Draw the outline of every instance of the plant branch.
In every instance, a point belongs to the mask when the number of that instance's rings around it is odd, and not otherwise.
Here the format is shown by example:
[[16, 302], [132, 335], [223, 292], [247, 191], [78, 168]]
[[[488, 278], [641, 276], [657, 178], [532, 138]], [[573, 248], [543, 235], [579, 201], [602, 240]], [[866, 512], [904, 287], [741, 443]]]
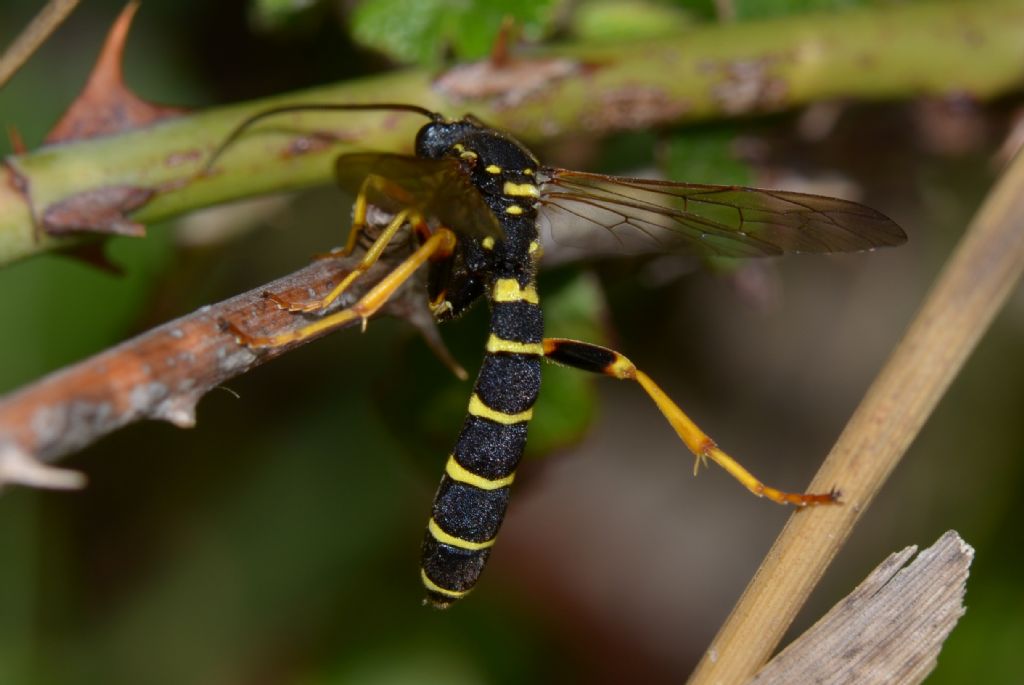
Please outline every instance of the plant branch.
[[[158, 418], [182, 427], [194, 426], [196, 402], [210, 389], [312, 339], [255, 352], [239, 344], [222, 324], [227, 321], [258, 337], [285, 333], [310, 321], [307, 317], [283, 311], [262, 295], [267, 291], [298, 301], [325, 294], [354, 266], [354, 259], [321, 259], [289, 276], [169, 322], [81, 362], [58, 371], [0, 399], [0, 487], [5, 481], [44, 487], [79, 487], [85, 482], [79, 474], [49, 467], [50, 463], [133, 421]], [[399, 293], [380, 311], [408, 318], [430, 338], [429, 317], [422, 292], [410, 286]], [[393, 267], [382, 260], [348, 289], [337, 306], [349, 306]]]
[[7, 82], [54, 31], [58, 28], [77, 5], [80, 0], [49, 0], [28, 25], [0, 57], [0, 87], [4, 86]]
[[239, 122], [260, 110], [277, 105], [316, 102], [409, 102], [452, 115], [470, 109], [492, 124], [536, 142], [570, 132], [598, 133], [787, 109], [818, 100], [840, 98], [875, 99], [958, 93], [986, 99], [1020, 86], [1024, 76], [1024, 6], [1015, 0], [980, 2], [961, 1], [897, 4], [840, 13], [704, 27], [678, 37], [616, 45], [582, 44], [563, 46], [502, 65], [464, 65], [434, 79], [423, 70], [410, 70], [186, 115], [125, 133], [51, 146], [5, 159], [7, 183], [0, 183], [0, 265], [75, 240], [57, 233], [96, 227], [97, 215], [112, 226], [125, 226], [122, 216], [148, 224], [198, 208], [256, 194], [291, 189], [329, 181], [336, 155], [358, 148], [407, 152], [420, 118], [404, 114], [295, 114], [262, 123], [224, 156], [210, 175], [195, 178], [210, 153]]
[[745, 682], [766, 661], [856, 523], [885, 482], [1024, 272], [1024, 155], [1019, 153], [984, 203], [934, 285], [910, 327], [852, 417], [808, 489], [813, 492], [839, 487], [843, 493], [841, 506], [819, 507], [793, 514], [689, 681], [692, 685]]

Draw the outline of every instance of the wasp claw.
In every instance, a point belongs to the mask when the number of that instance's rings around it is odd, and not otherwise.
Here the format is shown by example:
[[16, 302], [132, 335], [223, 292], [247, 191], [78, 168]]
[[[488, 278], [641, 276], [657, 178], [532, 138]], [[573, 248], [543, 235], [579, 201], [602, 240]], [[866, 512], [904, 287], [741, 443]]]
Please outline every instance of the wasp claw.
[[319, 302], [305, 303], [305, 304], [290, 301], [269, 291], [264, 291], [263, 297], [272, 301], [279, 309], [287, 311], [291, 313], [305, 313], [317, 310], [321, 306]]
[[232, 335], [238, 344], [247, 347], [251, 347], [252, 337], [245, 333], [232, 322], [222, 319], [219, 323], [219, 327], [223, 333], [227, 333]]
[[332, 259], [336, 259], [348, 256], [347, 251], [341, 247], [336, 247], [327, 252], [316, 253], [311, 257], [315, 261], [319, 261]]
[[693, 472], [695, 478], [698, 474], [701, 466], [707, 468], [707, 462], [708, 456], [706, 452], [702, 452], [695, 455], [695, 460]]
[[265, 290], [262, 295], [265, 299], [269, 299], [271, 301], [280, 309], [289, 311], [293, 311], [293, 304], [273, 293]]

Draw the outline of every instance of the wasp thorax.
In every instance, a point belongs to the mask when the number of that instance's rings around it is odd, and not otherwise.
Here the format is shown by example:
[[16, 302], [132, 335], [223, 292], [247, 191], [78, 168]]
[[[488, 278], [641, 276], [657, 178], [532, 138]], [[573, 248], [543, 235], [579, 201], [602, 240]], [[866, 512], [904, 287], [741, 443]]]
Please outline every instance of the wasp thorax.
[[453, 122], [432, 122], [422, 127], [417, 134], [415, 145], [415, 149], [417, 156], [434, 159], [450, 156], [453, 152], [457, 152], [459, 147], [464, 147], [463, 141], [473, 133], [480, 130], [478, 126], [468, 121], [461, 120]]

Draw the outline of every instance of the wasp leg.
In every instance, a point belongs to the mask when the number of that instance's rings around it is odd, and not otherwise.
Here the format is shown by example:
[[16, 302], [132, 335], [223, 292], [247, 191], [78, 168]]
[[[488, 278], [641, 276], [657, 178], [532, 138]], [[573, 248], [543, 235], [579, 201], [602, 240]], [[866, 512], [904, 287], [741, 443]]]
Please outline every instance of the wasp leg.
[[367, 195], [370, 189], [378, 189], [385, 188], [388, 180], [371, 174], [362, 183], [354, 201], [352, 223], [349, 229], [345, 246], [341, 248], [334, 248], [328, 252], [314, 255], [314, 259], [326, 259], [349, 256], [354, 252], [360, 236], [367, 227], [368, 202]]
[[368, 188], [371, 184], [372, 177], [368, 177], [363, 182], [353, 204], [353, 220], [348, 232], [345, 246], [333, 248], [328, 252], [314, 254], [313, 259], [317, 260], [332, 259], [350, 256], [354, 251], [360, 236], [365, 230], [367, 226], [367, 211], [368, 205], [366, 197]]
[[236, 326], [229, 324], [228, 328], [233, 332], [239, 343], [252, 348], [263, 348], [278, 347], [306, 339], [356, 320], [361, 320], [364, 331], [368, 321], [406, 281], [413, 276], [417, 269], [429, 260], [445, 258], [451, 254], [457, 242], [453, 232], [445, 228], [438, 228], [431, 237], [378, 283], [359, 300], [350, 307], [330, 314], [292, 331], [274, 336], [264, 337], [252, 336], [239, 330]]
[[[290, 302], [272, 293], [265, 295], [283, 309], [294, 312], [311, 312], [325, 309], [340, 297], [355, 280], [372, 267], [397, 233], [410, 217], [410, 211], [401, 211], [395, 216], [367, 251], [360, 263], [336, 286], [323, 298], [301, 303]], [[354, 224], [352, 231], [356, 232], [358, 224]], [[347, 255], [348, 245], [341, 255]]]
[[622, 354], [600, 346], [574, 340], [555, 338], [545, 338], [543, 344], [545, 357], [552, 361], [595, 373], [599, 373], [618, 379], [633, 380], [640, 384], [675, 430], [680, 438], [696, 457], [694, 472], [710, 458], [755, 495], [766, 497], [777, 503], [804, 506], [838, 501], [838, 493], [834, 491], [827, 494], [797, 494], [789, 493], [767, 486], [726, 453], [706, 434], [643, 372]]
[[372, 190], [386, 192], [391, 184], [386, 178], [374, 175], [369, 175], [363, 181], [355, 198], [353, 206], [353, 220], [348, 232], [345, 246], [341, 248], [334, 248], [327, 253], [316, 255], [317, 258], [323, 258], [346, 257], [352, 254], [357, 246], [359, 237], [365, 230], [368, 224], [367, 219], [370, 203], [367, 199], [368, 193]]
[[[309, 302], [301, 303], [289, 302], [269, 292], [268, 297], [282, 308], [294, 312], [310, 312], [326, 309], [361, 275], [371, 268], [405, 223], [409, 222], [420, 239], [425, 242], [430, 236], [430, 230], [420, 216], [415, 218], [410, 210], [397, 213], [381, 234], [373, 243], [360, 263], [342, 282], [323, 298]], [[353, 219], [345, 246], [323, 254], [314, 255], [314, 259], [326, 259], [350, 256], [354, 252], [360, 237], [366, 231], [369, 202], [367, 198], [371, 190], [386, 194], [395, 192], [389, 179], [375, 175], [370, 175], [363, 181], [359, 191], [356, 195], [353, 207]]]
[[330, 252], [319, 252], [313, 255], [313, 259], [336, 259], [340, 257], [346, 257], [353, 253], [361, 235], [367, 228], [367, 188], [371, 183], [371, 177], [368, 177], [359, 188], [352, 206], [352, 224], [348, 229], [348, 237], [345, 241], [345, 248], [331, 248]]

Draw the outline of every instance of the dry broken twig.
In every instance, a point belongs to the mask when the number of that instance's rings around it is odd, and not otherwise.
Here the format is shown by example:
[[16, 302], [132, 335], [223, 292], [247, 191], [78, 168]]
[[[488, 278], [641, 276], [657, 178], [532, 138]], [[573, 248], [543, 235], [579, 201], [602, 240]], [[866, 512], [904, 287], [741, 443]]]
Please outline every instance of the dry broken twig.
[[[180, 427], [194, 426], [196, 402], [210, 389], [309, 340], [257, 352], [240, 345], [224, 327], [225, 320], [257, 336], [280, 334], [308, 323], [308, 318], [281, 310], [263, 295], [267, 291], [298, 301], [326, 294], [355, 264], [351, 258], [322, 259], [284, 278], [176, 319], [0, 398], [0, 484], [17, 483], [39, 487], [72, 488], [85, 484], [81, 474], [47, 465], [129, 423], [144, 419], [166, 420]], [[440, 343], [424, 299], [413, 284], [405, 288], [380, 311], [409, 319], [436, 349]], [[348, 307], [393, 267], [382, 259], [341, 297], [335, 308]]]
[[785, 683], [872, 684], [912, 685], [921, 682], [934, 668], [943, 643], [965, 611], [963, 600], [974, 551], [955, 531], [949, 531], [904, 568], [918, 548], [911, 546], [891, 555], [870, 574], [855, 590], [758, 672], [750, 685], [772, 685]]

